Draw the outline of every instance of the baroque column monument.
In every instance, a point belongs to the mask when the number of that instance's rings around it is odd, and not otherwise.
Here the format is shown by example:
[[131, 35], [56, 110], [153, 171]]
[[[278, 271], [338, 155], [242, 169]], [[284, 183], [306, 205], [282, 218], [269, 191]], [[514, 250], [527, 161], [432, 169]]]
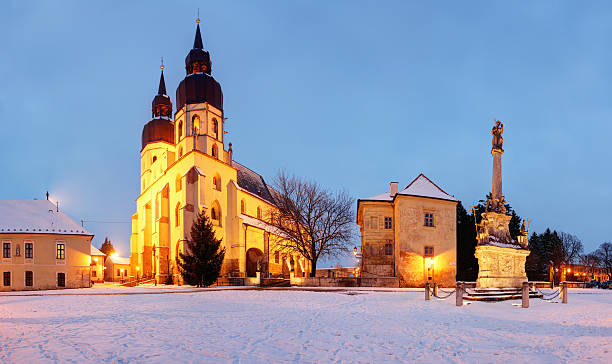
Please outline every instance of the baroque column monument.
[[503, 132], [504, 124], [500, 121], [495, 120], [495, 124], [492, 130], [493, 136], [491, 154], [493, 159], [492, 188], [491, 198], [487, 200], [481, 222], [477, 227], [477, 245], [475, 251], [475, 256], [478, 260], [479, 268], [477, 287], [482, 288], [520, 288], [523, 282], [527, 280], [525, 269], [526, 258], [530, 253], [527, 240], [528, 232], [523, 221], [520, 233], [515, 241], [510, 235], [509, 226], [511, 216], [507, 214], [504, 197], [502, 191], [502, 182], [501, 159], [503, 152]]

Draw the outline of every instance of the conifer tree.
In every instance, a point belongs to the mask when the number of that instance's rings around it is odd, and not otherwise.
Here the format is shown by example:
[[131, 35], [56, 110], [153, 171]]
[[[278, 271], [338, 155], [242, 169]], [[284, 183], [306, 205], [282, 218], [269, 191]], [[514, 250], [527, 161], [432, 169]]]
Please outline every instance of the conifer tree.
[[209, 286], [215, 282], [219, 276], [222, 264], [225, 254], [225, 248], [220, 249], [221, 239], [216, 238], [211, 221], [204, 212], [200, 212], [191, 229], [191, 239], [185, 243], [184, 252], [179, 254], [180, 260], [177, 256], [177, 263], [180, 272], [183, 278], [186, 283], [200, 287], [204, 287]]
[[108, 238], [109, 237], [105, 237], [105, 240], [100, 249], [101, 252], [108, 256], [113, 253], [115, 253], [115, 250], [111, 242]]

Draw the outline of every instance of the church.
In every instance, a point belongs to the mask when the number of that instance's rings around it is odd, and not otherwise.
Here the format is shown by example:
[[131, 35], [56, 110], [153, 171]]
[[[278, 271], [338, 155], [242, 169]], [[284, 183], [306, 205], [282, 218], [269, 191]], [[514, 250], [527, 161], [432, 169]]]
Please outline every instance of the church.
[[274, 207], [274, 191], [259, 174], [234, 160], [231, 143], [227, 144], [221, 84], [212, 76], [212, 64], [209, 52], [204, 50], [198, 18], [194, 43], [185, 60], [186, 75], [176, 88], [176, 110], [173, 115], [173, 103], [167, 92], [162, 68], [158, 91], [152, 102], [152, 120], [145, 124], [142, 133], [140, 191], [136, 212], [132, 217], [130, 271], [141, 271], [142, 277], [153, 279], [160, 283], [169, 282], [182, 283], [176, 261], [190, 235], [191, 227], [199, 212], [203, 212], [210, 218], [226, 252], [221, 272], [221, 277], [288, 277], [293, 273], [296, 277], [307, 276], [310, 271], [309, 262], [301, 256], [276, 249], [274, 242], [279, 240], [265, 218]]

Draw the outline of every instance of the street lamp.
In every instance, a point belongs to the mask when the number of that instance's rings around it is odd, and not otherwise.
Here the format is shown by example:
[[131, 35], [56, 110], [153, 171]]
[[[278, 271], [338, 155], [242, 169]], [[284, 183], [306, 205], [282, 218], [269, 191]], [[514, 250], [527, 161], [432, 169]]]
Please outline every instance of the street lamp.
[[140, 267], [138, 266], [136, 267], [137, 275], [137, 281], [139, 281], [139, 273]]
[[124, 269], [120, 269], [120, 282], [123, 283], [123, 275]]

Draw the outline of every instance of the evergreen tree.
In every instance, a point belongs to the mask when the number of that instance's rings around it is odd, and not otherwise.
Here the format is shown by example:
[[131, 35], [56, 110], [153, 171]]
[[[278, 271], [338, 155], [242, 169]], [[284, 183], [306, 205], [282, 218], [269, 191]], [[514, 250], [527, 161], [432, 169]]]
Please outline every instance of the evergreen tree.
[[477, 241], [476, 240], [476, 232], [473, 215], [467, 213], [460, 201], [457, 205], [457, 227], [456, 231], [457, 237], [457, 280], [464, 281], [475, 281], [478, 273], [478, 262], [474, 255]]
[[216, 239], [211, 220], [201, 211], [191, 229], [191, 239], [185, 243], [184, 252], [179, 254], [180, 260], [177, 256], [177, 263], [180, 272], [183, 278], [186, 283], [200, 287], [204, 287], [209, 286], [215, 282], [219, 276], [222, 264], [225, 254], [225, 248], [220, 249], [221, 239]]
[[99, 250], [107, 256], [108, 256], [113, 253], [115, 253], [115, 250], [111, 242], [106, 236], [104, 242]]

